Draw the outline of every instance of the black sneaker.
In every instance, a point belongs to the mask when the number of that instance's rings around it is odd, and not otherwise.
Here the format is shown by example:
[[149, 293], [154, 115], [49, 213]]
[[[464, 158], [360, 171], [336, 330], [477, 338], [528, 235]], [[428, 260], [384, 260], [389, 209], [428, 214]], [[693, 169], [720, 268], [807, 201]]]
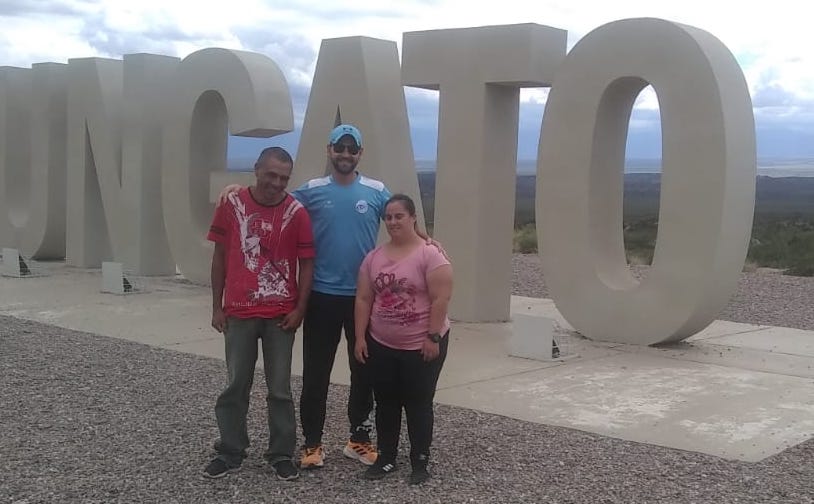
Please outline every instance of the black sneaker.
[[214, 458], [207, 466], [204, 470], [204, 477], [215, 479], [223, 477], [230, 473], [238, 471], [241, 466], [231, 466], [223, 460], [219, 458]]
[[299, 476], [299, 472], [297, 468], [291, 460], [283, 460], [278, 462], [273, 465], [277, 478], [281, 480], [287, 481], [297, 479]]
[[396, 470], [396, 465], [394, 461], [386, 461], [379, 457], [374, 464], [367, 469], [364, 474], [364, 478], [370, 480], [377, 480], [383, 478]]
[[431, 476], [426, 467], [422, 465], [420, 466], [413, 467], [412, 471], [409, 477], [408, 483], [411, 485], [416, 485], [421, 484], [428, 480]]
[[420, 454], [415, 457], [411, 453], [411, 460], [412, 470], [408, 482], [411, 485], [417, 485], [423, 483], [429, 479], [430, 479], [430, 474], [427, 469], [429, 458], [428, 454]]

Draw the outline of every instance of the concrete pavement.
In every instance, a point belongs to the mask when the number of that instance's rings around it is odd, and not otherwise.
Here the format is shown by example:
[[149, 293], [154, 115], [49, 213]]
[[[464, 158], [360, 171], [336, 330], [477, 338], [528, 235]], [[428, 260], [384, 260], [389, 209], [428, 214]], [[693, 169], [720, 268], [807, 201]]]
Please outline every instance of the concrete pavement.
[[[508, 356], [512, 323], [482, 324], [453, 323], [449, 355], [442, 373], [436, 401], [539, 423], [570, 427], [618, 438], [706, 453], [730, 459], [758, 461], [814, 436], [814, 332], [720, 321], [683, 343], [657, 348], [591, 342], [577, 335], [557, 311], [552, 300], [512, 297], [512, 312], [554, 318], [565, 358], [557, 361], [539, 361]], [[72, 268], [55, 262], [36, 264], [46, 275], [33, 278], [0, 277], [0, 314], [216, 358], [223, 359], [223, 338], [209, 326], [211, 298], [208, 288], [191, 284], [179, 277], [135, 278], [144, 291], [126, 295], [102, 293], [101, 271]], [[333, 382], [348, 384], [347, 355], [341, 347], [332, 376]], [[295, 344], [293, 371], [301, 374], [301, 345]]]

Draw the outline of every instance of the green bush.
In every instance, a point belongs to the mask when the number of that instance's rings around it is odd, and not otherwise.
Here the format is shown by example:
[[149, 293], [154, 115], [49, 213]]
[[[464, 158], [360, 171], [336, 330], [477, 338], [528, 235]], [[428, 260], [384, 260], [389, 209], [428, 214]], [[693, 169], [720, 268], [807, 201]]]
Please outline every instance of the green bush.
[[789, 256], [788, 267], [786, 270], [786, 274], [798, 276], [814, 276], [814, 231], [810, 231], [801, 233], [793, 237], [789, 243]]
[[[782, 269], [786, 274], [798, 276], [814, 276], [814, 216], [798, 204], [794, 213], [780, 211], [785, 208], [777, 205], [786, 197], [781, 195], [770, 201], [764, 199], [757, 209], [747, 256], [747, 268], [768, 267]], [[650, 198], [646, 191], [640, 195], [633, 195], [625, 200], [625, 221], [623, 227], [624, 242], [627, 259], [630, 264], [651, 264], [658, 232], [658, 197]], [[521, 195], [519, 188], [516, 204], [513, 249], [515, 253], [537, 253], [537, 240], [534, 219], [534, 197], [529, 185]], [[422, 184], [422, 196], [428, 233], [432, 236], [434, 220], [434, 180], [419, 177]]]
[[[773, 216], [756, 220], [753, 227], [746, 263], [756, 266], [783, 269], [786, 274], [797, 276], [814, 276], [814, 219], [796, 216], [786, 217]], [[658, 232], [658, 218], [648, 217], [624, 223], [624, 238], [628, 261], [632, 264], [651, 264]]]
[[648, 265], [652, 263], [658, 228], [658, 219], [653, 217], [649, 217], [643, 219], [627, 222], [623, 224], [623, 235], [627, 259], [630, 264], [641, 264]]
[[793, 217], [786, 219], [762, 219], [755, 222], [753, 229], [748, 255], [748, 259], [761, 266], [784, 269], [786, 274], [798, 276], [814, 276], [814, 220]]
[[537, 252], [537, 240], [535, 224], [527, 224], [515, 230], [513, 241], [513, 251], [516, 253], [521, 253], [528, 254]]

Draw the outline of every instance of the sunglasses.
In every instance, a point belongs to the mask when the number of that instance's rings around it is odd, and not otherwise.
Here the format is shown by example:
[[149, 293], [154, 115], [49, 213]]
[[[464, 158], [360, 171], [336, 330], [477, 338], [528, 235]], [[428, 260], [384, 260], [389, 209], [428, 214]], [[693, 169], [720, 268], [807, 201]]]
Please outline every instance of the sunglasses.
[[360, 147], [356, 145], [350, 145], [337, 143], [332, 145], [333, 152], [338, 154], [342, 153], [346, 150], [352, 155], [358, 154], [360, 150]]

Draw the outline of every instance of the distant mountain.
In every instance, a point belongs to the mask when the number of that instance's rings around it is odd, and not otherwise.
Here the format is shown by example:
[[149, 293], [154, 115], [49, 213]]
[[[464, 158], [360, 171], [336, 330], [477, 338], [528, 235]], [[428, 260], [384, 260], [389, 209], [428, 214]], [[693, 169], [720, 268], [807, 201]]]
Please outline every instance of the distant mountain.
[[[814, 177], [778, 177], [758, 176], [756, 180], [756, 202], [755, 217], [801, 217], [814, 218]], [[661, 173], [635, 173], [625, 175], [624, 190], [624, 214], [626, 219], [634, 219], [657, 216], [658, 212], [661, 183]], [[516, 204], [515, 225], [517, 226], [534, 221], [536, 185], [536, 175], [518, 175], [516, 183]], [[432, 223], [434, 215], [435, 172], [419, 172], [418, 176], [422, 200], [428, 223]]]
[[[795, 216], [814, 217], [814, 159], [762, 159], [756, 183], [756, 218], [763, 216]], [[651, 172], [656, 168], [660, 169], [660, 160], [628, 160], [628, 170], [638, 173], [625, 173], [624, 194], [624, 212], [626, 218], [656, 216], [658, 212], [661, 174]], [[536, 186], [536, 161], [522, 159], [518, 164], [516, 188], [516, 225], [534, 221], [534, 206]], [[433, 203], [435, 191], [435, 160], [417, 160], [416, 167], [426, 216], [431, 223], [434, 209]], [[228, 160], [228, 170], [251, 171], [255, 158], [234, 158]], [[800, 173], [804, 176], [788, 176]]]
[[[763, 158], [758, 160], [758, 174], [773, 177], [814, 177], [814, 159], [808, 158]], [[625, 174], [640, 174], [661, 173], [661, 159], [642, 158], [630, 158], [625, 160]], [[227, 158], [227, 170], [234, 171], [252, 171], [256, 157], [239, 157]], [[535, 175], [537, 167], [536, 160], [522, 159], [517, 161], [516, 170], [517, 175]], [[415, 163], [417, 173], [434, 173], [436, 169], [436, 159], [417, 159]]]

